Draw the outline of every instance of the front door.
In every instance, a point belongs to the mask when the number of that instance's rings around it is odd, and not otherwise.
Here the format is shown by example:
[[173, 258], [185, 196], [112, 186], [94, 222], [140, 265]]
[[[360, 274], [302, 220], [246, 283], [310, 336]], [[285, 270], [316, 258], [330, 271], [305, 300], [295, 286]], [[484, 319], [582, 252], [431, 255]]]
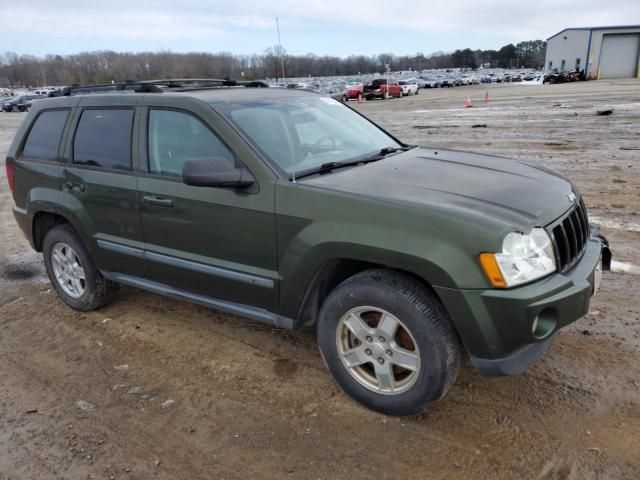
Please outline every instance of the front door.
[[186, 161], [199, 158], [214, 158], [237, 165], [242, 161], [221, 139], [202, 118], [184, 110], [155, 107], [149, 107], [143, 133], [146, 137], [146, 172], [139, 177], [139, 199], [147, 262], [151, 280], [177, 288], [217, 298], [269, 309], [275, 308], [277, 279], [275, 226], [273, 188], [258, 187], [246, 191], [227, 188], [195, 187], [182, 183], [181, 171]]

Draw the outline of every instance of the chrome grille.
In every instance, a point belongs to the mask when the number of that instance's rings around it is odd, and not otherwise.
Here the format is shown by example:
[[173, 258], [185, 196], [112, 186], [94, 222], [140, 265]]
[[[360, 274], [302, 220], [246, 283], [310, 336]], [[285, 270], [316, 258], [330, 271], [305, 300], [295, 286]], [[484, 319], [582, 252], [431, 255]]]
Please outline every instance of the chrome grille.
[[548, 227], [547, 229], [551, 234], [554, 246], [558, 271], [565, 271], [570, 269], [579, 261], [583, 254], [590, 234], [590, 231], [586, 209], [582, 200], [580, 199], [569, 212]]

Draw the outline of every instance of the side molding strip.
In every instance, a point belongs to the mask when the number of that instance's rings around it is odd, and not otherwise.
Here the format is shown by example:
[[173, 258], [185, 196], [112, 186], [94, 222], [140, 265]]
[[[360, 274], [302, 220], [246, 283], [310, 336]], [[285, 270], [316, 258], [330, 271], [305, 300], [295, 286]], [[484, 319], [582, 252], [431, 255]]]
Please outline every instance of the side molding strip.
[[267, 288], [273, 288], [274, 284], [273, 280], [217, 267], [207, 265], [200, 263], [146, 251], [144, 255], [149, 260], [168, 265], [211, 275], [254, 285]]
[[101, 248], [126, 255], [142, 258], [152, 261], [172, 266], [231, 280], [245, 283], [261, 287], [274, 289], [274, 281], [270, 279], [266, 278], [207, 265], [200, 263], [156, 253], [100, 239], [98, 239], [97, 244]]
[[141, 278], [119, 273], [101, 271], [102, 275], [109, 280], [146, 290], [178, 299], [190, 301], [207, 307], [248, 318], [275, 326], [279, 328], [292, 329], [294, 324], [294, 320], [274, 313], [267, 310], [247, 305], [198, 294]]
[[137, 248], [131, 247], [116, 243], [104, 240], [98, 239], [97, 242], [98, 246], [103, 249], [139, 258], [144, 258], [145, 256], [144, 250]]

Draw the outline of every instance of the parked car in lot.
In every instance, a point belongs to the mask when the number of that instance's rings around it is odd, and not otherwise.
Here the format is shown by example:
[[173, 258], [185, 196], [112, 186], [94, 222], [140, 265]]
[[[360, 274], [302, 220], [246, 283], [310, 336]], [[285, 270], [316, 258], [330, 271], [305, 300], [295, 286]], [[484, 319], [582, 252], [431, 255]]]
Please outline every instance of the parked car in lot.
[[466, 74], [461, 76], [462, 84], [465, 85], [472, 85], [479, 84], [479, 79], [476, 75], [472, 74]]
[[356, 84], [349, 84], [347, 85], [343, 94], [343, 101], [346, 102], [349, 100], [355, 100], [359, 99], [361, 95], [363, 95], [364, 88], [362, 83], [358, 83]]
[[419, 86], [415, 80], [403, 80], [398, 82], [402, 89], [402, 93], [404, 96], [415, 95], [419, 94]]
[[35, 102], [7, 151], [6, 168], [15, 219], [35, 250], [42, 253], [50, 282], [61, 300], [78, 311], [96, 310], [110, 302], [121, 283], [243, 316], [281, 328], [313, 327], [324, 362], [337, 382], [351, 397], [372, 409], [390, 415], [412, 415], [444, 397], [455, 380], [465, 352], [478, 372], [487, 375], [513, 375], [525, 371], [550, 347], [558, 330], [585, 315], [611, 257], [605, 241], [589, 224], [587, 211], [576, 187], [564, 176], [533, 164], [487, 155], [410, 146], [336, 100], [303, 90], [231, 87], [221, 81], [222, 88], [167, 89], [162, 82], [140, 83], [142, 93], [63, 96]]
[[6, 112], [23, 112], [28, 111], [32, 104], [32, 101], [37, 99], [46, 98], [42, 95], [21, 95], [8, 100], [2, 101], [2, 110]]
[[462, 82], [460, 78], [455, 76], [447, 76], [449, 77], [444, 77], [441, 82], [441, 84], [442, 88], [447, 87], [452, 87], [459, 86], [463, 83]]
[[344, 88], [338, 87], [323, 87], [317, 90], [322, 95], [328, 96], [336, 100], [344, 101]]
[[422, 82], [421, 88], [437, 88], [441, 86], [441, 83], [439, 79], [435, 77], [421, 77]]
[[9, 97], [0, 99], [0, 109], [3, 111], [8, 112], [12, 110], [11, 102], [13, 102], [18, 97], [14, 96], [13, 97]]
[[369, 84], [364, 85], [363, 90], [363, 95], [367, 101], [377, 98], [382, 99], [393, 97], [399, 98], [403, 96], [403, 88], [394, 80], [389, 81], [385, 78], [372, 80]]

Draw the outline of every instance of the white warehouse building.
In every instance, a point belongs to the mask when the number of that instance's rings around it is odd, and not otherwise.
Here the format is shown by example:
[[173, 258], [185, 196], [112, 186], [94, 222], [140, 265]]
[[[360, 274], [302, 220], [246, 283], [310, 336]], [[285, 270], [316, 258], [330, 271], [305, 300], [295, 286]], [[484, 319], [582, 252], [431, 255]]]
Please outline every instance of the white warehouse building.
[[588, 79], [623, 78], [640, 78], [640, 25], [632, 26], [614, 26], [575, 28], [567, 28], [547, 39], [545, 66], [545, 72], [559, 71], [584, 70]]

